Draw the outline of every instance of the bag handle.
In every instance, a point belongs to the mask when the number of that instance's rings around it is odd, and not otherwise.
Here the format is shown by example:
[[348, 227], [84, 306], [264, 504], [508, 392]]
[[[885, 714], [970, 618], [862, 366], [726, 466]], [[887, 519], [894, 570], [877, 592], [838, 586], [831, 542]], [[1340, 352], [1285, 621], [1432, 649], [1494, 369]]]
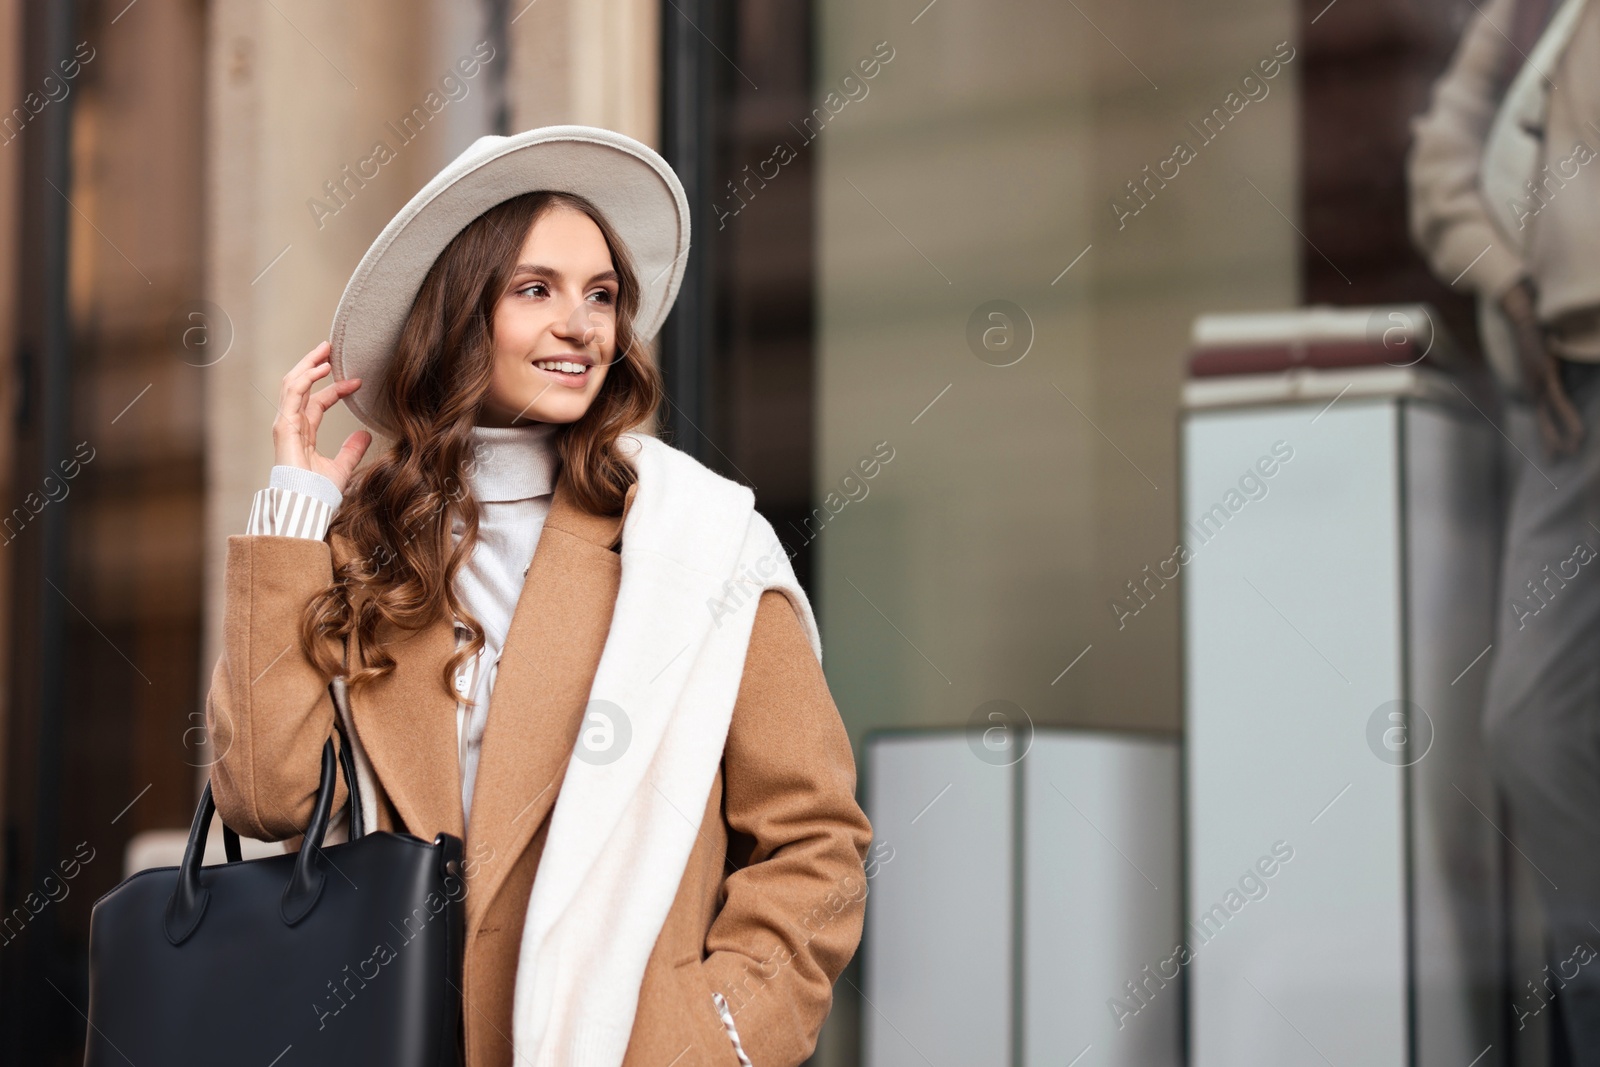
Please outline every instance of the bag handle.
[[[324, 742], [319, 790], [308, 827], [280, 905], [280, 914], [288, 925], [294, 925], [310, 912], [320, 895], [326, 877], [318, 862], [329, 820], [335, 788], [336, 761], [332, 738]], [[164, 931], [170, 943], [176, 946], [187, 940], [199, 926], [209, 899], [209, 890], [201, 883], [200, 872], [211, 820], [216, 811], [211, 784], [208, 778], [197, 807], [175, 887], [164, 914]], [[354, 763], [347, 739], [341, 746], [337, 766], [342, 766], [350, 798], [350, 841], [364, 835]], [[239, 862], [242, 858], [238, 834], [224, 823], [224, 844], [228, 862]]]
[[340, 762], [347, 787], [348, 801], [347, 807], [349, 822], [348, 840], [352, 841], [365, 836], [364, 818], [359, 789], [359, 777], [357, 773], [352, 746], [341, 725], [336, 723], [339, 727], [341, 742], [339, 753]]
[[331, 813], [334, 790], [336, 760], [332, 738], [325, 741], [322, 756], [321, 782], [309, 825], [296, 857], [291, 877], [283, 892], [280, 905], [280, 913], [286, 924], [293, 926], [309, 913], [319, 898], [326, 881], [326, 875], [318, 862]]
[[[354, 727], [343, 676], [331, 680], [328, 687], [335, 709], [335, 724], [341, 738], [340, 757], [347, 785], [349, 821], [348, 840], [354, 840], [365, 835], [364, 816], [360, 793], [359, 776], [350, 732]], [[351, 724], [347, 730], [346, 722]]]

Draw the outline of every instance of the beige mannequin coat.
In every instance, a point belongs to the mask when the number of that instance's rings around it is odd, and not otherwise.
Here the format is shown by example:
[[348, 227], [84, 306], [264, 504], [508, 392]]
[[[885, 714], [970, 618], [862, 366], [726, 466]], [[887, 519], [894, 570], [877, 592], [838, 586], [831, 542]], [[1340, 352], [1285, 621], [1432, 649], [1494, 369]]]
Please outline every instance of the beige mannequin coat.
[[[832, 986], [860, 943], [866, 888], [863, 865], [872, 831], [854, 796], [855, 772], [850, 742], [795, 610], [781, 593], [768, 591], [759, 604], [724, 753], [682, 881], [646, 968], [624, 1067], [734, 1067], [739, 1062], [712, 1001], [713, 989], [727, 997], [745, 1050], [756, 1067], [794, 1067], [810, 1055], [831, 1003]], [[510, 1067], [514, 977], [525, 914], [561, 778], [574, 745], [608, 630], [621, 575], [621, 516], [599, 517], [578, 509], [560, 479], [513, 617], [493, 690], [469, 824], [463, 827], [454, 697], [441, 684], [442, 665], [456, 645], [448, 618], [390, 645], [398, 665], [392, 674], [351, 694], [352, 717], [378, 780], [379, 830], [403, 830], [429, 840], [440, 830], [463, 837], [467, 877], [463, 1036], [468, 1067]], [[303, 608], [351, 551], [344, 540], [232, 535], [227, 548], [223, 654], [214, 671], [206, 713], [217, 758], [211, 776], [218, 812], [239, 833], [269, 842], [296, 837], [310, 820], [324, 740], [334, 735], [335, 712], [325, 682], [301, 652], [297, 634]], [[345, 804], [342, 780], [334, 804]]]
[[1553, 353], [1571, 359], [1600, 362], [1600, 127], [1600, 0], [1549, 0], [1552, 8], [1566, 7], [1571, 23], [1555, 17], [1541, 34], [1524, 32], [1526, 0], [1490, 0], [1477, 4], [1448, 69], [1434, 87], [1429, 111], [1413, 121], [1414, 141], [1408, 161], [1411, 232], [1438, 278], [1479, 295], [1480, 330], [1487, 360], [1505, 385], [1520, 386], [1522, 374], [1511, 329], [1497, 305], [1506, 291], [1526, 277], [1535, 283], [1538, 315]]

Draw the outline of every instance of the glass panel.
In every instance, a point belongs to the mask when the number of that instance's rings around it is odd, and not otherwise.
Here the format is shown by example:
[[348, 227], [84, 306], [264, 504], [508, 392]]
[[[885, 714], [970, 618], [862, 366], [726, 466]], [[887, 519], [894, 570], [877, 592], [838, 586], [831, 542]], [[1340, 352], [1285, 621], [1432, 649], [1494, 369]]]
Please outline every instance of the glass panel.
[[[1129, 591], [1177, 545], [1176, 415], [1190, 320], [1203, 310], [1292, 306], [1299, 294], [1301, 239], [1295, 231], [1298, 97], [1293, 5], [1280, 1], [1229, 5], [1226, 14], [1170, 1], [1135, 6], [937, 3], [909, 13], [904, 4], [822, 2], [814, 113], [806, 125], [819, 165], [818, 509], [812, 520], [829, 680], [854, 737], [875, 726], [962, 725], [987, 700], [1015, 701], [1034, 722], [1175, 728], [1179, 719], [1177, 585], [1152, 582], [1142, 601]], [[1275, 76], [1243, 80], [1264, 61]]]

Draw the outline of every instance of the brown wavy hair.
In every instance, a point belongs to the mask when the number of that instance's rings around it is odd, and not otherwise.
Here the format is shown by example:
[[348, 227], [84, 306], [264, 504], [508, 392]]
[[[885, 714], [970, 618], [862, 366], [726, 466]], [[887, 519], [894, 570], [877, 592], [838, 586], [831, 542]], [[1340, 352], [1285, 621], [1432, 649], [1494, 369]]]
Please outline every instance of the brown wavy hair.
[[[473, 447], [472, 432], [492, 379], [494, 310], [509, 286], [526, 236], [544, 213], [561, 206], [582, 212], [596, 223], [608, 246], [618, 278], [615, 352], [605, 380], [585, 416], [555, 432], [563, 482], [577, 505], [595, 514], [617, 515], [635, 475], [616, 449], [619, 435], [653, 417], [662, 397], [661, 377], [649, 354], [635, 351], [634, 320], [640, 300], [639, 280], [626, 248], [595, 205], [574, 194], [543, 191], [521, 195], [491, 208], [463, 229], [438, 256], [415, 298], [378, 391], [377, 405], [397, 434], [392, 447], [353, 477], [329, 531], [329, 538], [343, 537], [350, 547], [331, 584], [310, 600], [301, 620], [300, 643], [309, 660], [328, 677], [344, 673], [353, 688], [385, 675], [395, 668], [388, 644], [445, 616], [461, 620], [472, 635], [445, 663], [439, 681], [453, 698], [455, 670], [484, 646], [482, 629], [455, 594], [454, 579], [476, 543], [480, 511], [467, 486]], [[353, 636], [360, 662], [346, 663], [336, 653], [342, 638], [346, 651]], [[465, 534], [452, 546], [452, 518], [462, 518]]]

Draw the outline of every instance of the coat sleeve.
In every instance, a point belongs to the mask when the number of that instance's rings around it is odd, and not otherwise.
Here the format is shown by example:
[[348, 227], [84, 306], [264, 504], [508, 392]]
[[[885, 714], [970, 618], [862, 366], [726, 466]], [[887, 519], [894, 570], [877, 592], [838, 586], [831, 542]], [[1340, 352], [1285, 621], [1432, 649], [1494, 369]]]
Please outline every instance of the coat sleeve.
[[855, 799], [855, 768], [849, 738], [794, 608], [782, 593], [768, 590], [760, 600], [724, 756], [724, 816], [731, 831], [749, 840], [748, 862], [724, 880], [722, 906], [706, 937], [708, 976], [727, 999], [746, 1053], [757, 1067], [794, 1067], [811, 1055], [832, 1001], [832, 988], [861, 939], [867, 887], [863, 864], [871, 841], [871, 826]]
[[[300, 649], [299, 624], [306, 603], [333, 580], [329, 543], [302, 537], [255, 535], [229, 536], [226, 556], [223, 651], [214, 671], [206, 705], [206, 721], [212, 744], [211, 784], [215, 803], [225, 823], [243, 835], [265, 841], [280, 841], [302, 833], [309, 822], [319, 784], [322, 746], [331, 735], [339, 745], [334, 725], [335, 713], [327, 682]], [[341, 777], [337, 782], [333, 811], [341, 811], [348, 792]]]
[[1524, 264], [1493, 222], [1479, 182], [1486, 140], [1504, 93], [1506, 71], [1516, 57], [1503, 31], [1510, 27], [1516, 0], [1491, 0], [1472, 17], [1449, 67], [1434, 87], [1429, 111], [1413, 121], [1414, 140], [1407, 168], [1410, 197], [1410, 225], [1413, 239], [1438, 277], [1446, 281], [1459, 280], [1487, 299], [1496, 300], [1525, 274]]

